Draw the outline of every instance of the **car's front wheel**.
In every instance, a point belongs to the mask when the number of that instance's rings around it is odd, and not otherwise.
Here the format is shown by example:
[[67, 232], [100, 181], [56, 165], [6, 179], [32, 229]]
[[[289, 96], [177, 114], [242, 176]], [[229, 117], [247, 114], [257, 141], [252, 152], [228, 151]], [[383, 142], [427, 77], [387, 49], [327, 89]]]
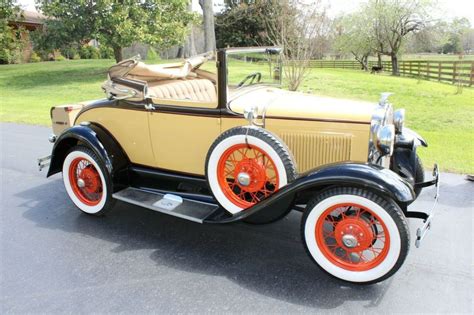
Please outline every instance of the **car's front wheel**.
[[407, 222], [401, 209], [393, 200], [386, 199], [364, 189], [345, 187], [328, 189], [308, 203], [302, 222], [302, 237], [307, 250], [312, 259], [325, 271], [335, 277], [350, 282], [370, 284], [378, 282], [389, 277], [397, 271], [403, 263], [409, 250], [409, 232]]
[[63, 163], [63, 179], [66, 190], [73, 203], [82, 211], [88, 214], [100, 216], [112, 207], [113, 201], [111, 195], [112, 189], [110, 179], [103, 162], [93, 151], [86, 147], [82, 146], [76, 146], [69, 151]]

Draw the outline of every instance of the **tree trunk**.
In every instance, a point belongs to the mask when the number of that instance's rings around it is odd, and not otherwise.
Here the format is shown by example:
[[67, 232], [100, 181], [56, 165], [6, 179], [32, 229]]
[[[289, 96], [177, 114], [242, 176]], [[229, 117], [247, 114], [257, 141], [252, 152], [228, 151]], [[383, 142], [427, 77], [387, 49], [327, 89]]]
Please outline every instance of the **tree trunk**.
[[205, 51], [211, 51], [215, 50], [216, 46], [215, 33], [214, 21], [213, 2], [212, 0], [199, 0], [199, 3], [203, 11], [203, 23], [205, 39]]
[[[184, 49], [183, 56], [186, 58], [197, 55], [195, 44], [194, 29], [194, 24], [193, 26], [192, 24], [188, 26], [188, 31], [189, 33], [183, 48]], [[187, 8], [188, 12], [192, 12], [192, 1], [189, 1]]]
[[184, 45], [184, 50], [183, 54], [185, 58], [186, 58], [197, 55], [197, 51], [195, 45], [194, 32], [194, 28], [192, 25], [190, 28], [190, 32]]
[[122, 47], [120, 47], [114, 46], [113, 49], [115, 59], [117, 63], [123, 60]]
[[364, 71], [368, 71], [368, 55], [364, 55], [362, 58], [362, 67]]
[[397, 76], [401, 75], [399, 74], [398, 61], [398, 57], [396, 53], [391, 53], [391, 57], [392, 69], [392, 75]]
[[184, 56], [184, 48], [183, 46], [179, 46], [177, 53], [176, 58], [183, 58]]
[[381, 53], [377, 53], [378, 64], [378, 68], [379, 66], [381, 69], [382, 65], [382, 58]]

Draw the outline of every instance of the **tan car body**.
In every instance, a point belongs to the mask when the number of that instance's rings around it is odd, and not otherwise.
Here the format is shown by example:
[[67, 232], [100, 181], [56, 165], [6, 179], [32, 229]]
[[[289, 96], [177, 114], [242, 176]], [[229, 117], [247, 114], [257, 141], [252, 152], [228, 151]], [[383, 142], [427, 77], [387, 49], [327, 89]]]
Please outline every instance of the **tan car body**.
[[[321, 165], [343, 161], [367, 162], [370, 127], [370, 121], [375, 105], [370, 103], [322, 97], [301, 93], [284, 91], [273, 87], [246, 88], [236, 93], [229, 103], [229, 109], [235, 113], [242, 114], [246, 105], [254, 103], [259, 106], [259, 110], [266, 106], [265, 128], [282, 139], [294, 156], [299, 173]], [[52, 113], [62, 121], [60, 125], [53, 125], [57, 135], [71, 123], [93, 122], [101, 125], [113, 135], [120, 144], [132, 163], [163, 169], [204, 176], [205, 159], [212, 142], [223, 132], [233, 127], [249, 124], [243, 117], [214, 117], [190, 115], [181, 113], [160, 112], [158, 104], [157, 110], [151, 111], [144, 110], [144, 105], [140, 104], [132, 105], [126, 109], [119, 107], [96, 107], [86, 102], [81, 113], [76, 108], [68, 113], [58, 106]], [[153, 103], [189, 107], [186, 101], [155, 99]], [[211, 108], [218, 104], [200, 104], [204, 107]], [[62, 112], [63, 117], [56, 114]]]

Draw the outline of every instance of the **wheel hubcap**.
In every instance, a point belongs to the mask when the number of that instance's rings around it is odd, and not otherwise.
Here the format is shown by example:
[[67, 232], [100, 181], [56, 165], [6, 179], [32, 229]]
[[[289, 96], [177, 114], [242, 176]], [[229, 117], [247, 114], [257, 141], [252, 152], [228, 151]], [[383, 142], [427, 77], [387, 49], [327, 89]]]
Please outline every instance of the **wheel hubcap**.
[[342, 239], [343, 244], [348, 248], [353, 248], [357, 246], [357, 240], [354, 236], [350, 234], [347, 234], [343, 236]]
[[78, 178], [77, 184], [79, 188], [84, 188], [85, 186], [85, 182], [81, 177], [79, 180]]
[[241, 186], [248, 186], [250, 183], [251, 179], [249, 174], [244, 172], [240, 172], [237, 177], [238, 181]]

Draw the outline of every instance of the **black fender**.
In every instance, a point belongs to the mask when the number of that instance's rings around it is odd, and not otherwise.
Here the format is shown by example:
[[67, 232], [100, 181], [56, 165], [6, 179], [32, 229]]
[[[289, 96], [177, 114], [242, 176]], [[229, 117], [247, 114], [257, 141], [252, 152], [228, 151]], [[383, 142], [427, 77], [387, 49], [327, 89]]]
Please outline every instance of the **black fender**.
[[228, 223], [241, 220], [259, 211], [276, 206], [288, 200], [293, 200], [297, 194], [306, 193], [317, 193], [323, 189], [330, 186], [347, 186], [364, 188], [384, 197], [392, 199], [400, 205], [402, 209], [406, 210], [406, 205], [412, 202], [415, 198], [415, 194], [412, 185], [390, 170], [373, 164], [348, 162], [348, 163], [331, 164], [317, 168], [302, 175], [299, 178], [285, 186], [269, 197], [253, 206], [230, 217], [222, 219], [214, 219], [206, 220], [206, 223]]
[[420, 135], [416, 132], [411, 129], [404, 127], [403, 128], [402, 133], [405, 137], [414, 139], [414, 142], [415, 146], [419, 146], [420, 145], [424, 147], [428, 147], [428, 144], [426, 140]]
[[109, 174], [113, 180], [114, 184], [114, 189], [127, 185], [128, 178], [126, 171], [130, 163], [128, 158], [122, 148], [111, 134], [99, 124], [91, 123], [74, 126], [66, 130], [59, 136], [55, 142], [52, 150], [50, 166], [46, 177], [48, 177], [62, 171], [63, 162], [69, 150], [73, 147], [79, 144], [83, 144], [95, 152], [95, 154], [102, 159]]
[[390, 169], [408, 180], [411, 184], [415, 185], [416, 171], [416, 152], [418, 146], [423, 146], [427, 148], [428, 144], [424, 138], [414, 131], [408, 128], [404, 127], [401, 134], [396, 135], [393, 154], [391, 158]]

